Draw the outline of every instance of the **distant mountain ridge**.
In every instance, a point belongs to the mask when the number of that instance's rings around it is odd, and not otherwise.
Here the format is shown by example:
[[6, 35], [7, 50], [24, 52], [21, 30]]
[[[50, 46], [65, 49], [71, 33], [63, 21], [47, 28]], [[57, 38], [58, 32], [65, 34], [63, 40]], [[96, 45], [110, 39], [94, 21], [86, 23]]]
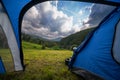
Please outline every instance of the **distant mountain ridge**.
[[50, 40], [45, 38], [32, 34], [30, 34], [22, 33], [22, 38], [25, 37], [29, 36], [30, 37], [35, 38], [33, 39], [38, 39], [48, 41]]
[[58, 38], [52, 40], [46, 39], [38, 36], [26, 34], [22, 33], [22, 37], [21, 35], [22, 39], [23, 40], [29, 42], [38, 44], [49, 48], [51, 47], [55, 47], [56, 46], [60, 48], [61, 49], [71, 49], [72, 47], [80, 45], [81, 43], [89, 32], [90, 32], [95, 28], [89, 28], [91, 29], [86, 29], [78, 32], [70, 35], [64, 38], [60, 38], [62, 37]]
[[23, 41], [33, 43], [38, 44], [42, 46], [42, 48], [50, 48], [55, 46], [58, 45], [58, 42], [49, 40], [38, 36], [28, 34], [22, 33], [21, 38]]
[[57, 37], [59, 38], [52, 39], [52, 41], [57, 41], [57, 42], [61, 41], [62, 37]]

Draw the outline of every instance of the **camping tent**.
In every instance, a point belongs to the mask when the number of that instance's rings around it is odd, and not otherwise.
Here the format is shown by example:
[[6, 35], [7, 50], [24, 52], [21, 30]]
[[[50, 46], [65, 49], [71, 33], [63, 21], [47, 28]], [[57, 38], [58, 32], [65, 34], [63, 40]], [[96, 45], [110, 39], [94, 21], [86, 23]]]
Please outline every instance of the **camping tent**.
[[[0, 3], [0, 25], [2, 28], [6, 36], [8, 43], [9, 46], [13, 57], [15, 67], [15, 71], [24, 70], [23, 56], [21, 42], [21, 27], [22, 19], [26, 11], [35, 4], [45, 1], [45, 0], [13, 0], [1, 0]], [[94, 44], [96, 44], [97, 46], [98, 47], [94, 46], [91, 47], [93, 50], [100, 46], [100, 43], [99, 46], [94, 42], [93, 43], [94, 39], [101, 39], [101, 37], [97, 38], [97, 37], [94, 38], [95, 35], [100, 35], [100, 31], [103, 30], [105, 33], [106, 29], [109, 33], [109, 28], [110, 28], [110, 33], [112, 34], [106, 34], [106, 36], [111, 36], [110, 39], [111, 40], [113, 39], [113, 36], [116, 36], [119, 34], [119, 31], [115, 30], [120, 28], [118, 27], [113, 27], [118, 24], [119, 18], [119, 8], [114, 11], [108, 16], [112, 16], [114, 17], [109, 17], [103, 20], [99, 26], [99, 28], [95, 29], [97, 30], [93, 32], [89, 38], [85, 40], [83, 44], [79, 47], [78, 48], [75, 52], [74, 56], [73, 56], [71, 61], [70, 64], [70, 68], [76, 67], [80, 68], [82, 63], [80, 65], [79, 63], [80, 59], [79, 58], [80, 55], [82, 55], [81, 50], [83, 52], [84, 49], [86, 49], [87, 46]], [[115, 6], [119, 6], [120, 5], [120, 1], [118, 0], [107, 0], [103, 1], [99, 0], [79, 0], [82, 1], [98, 3], [101, 3]], [[109, 46], [113, 48], [114, 54], [114, 58], [116, 58], [116, 61], [119, 62], [119, 60], [118, 55], [117, 57], [118, 51], [116, 49], [117, 46], [119, 46], [117, 41], [119, 41], [120, 40], [116, 37], [116, 38], [114, 42], [115, 47]], [[116, 64], [112, 58], [109, 60], [112, 60], [111, 64], [118, 67], [119, 65], [117, 63]], [[98, 58], [104, 60], [105, 57], [106, 56], [110, 57], [110, 55], [102, 55], [101, 53], [101, 56], [105, 56], [104, 57], [104, 58]], [[87, 62], [87, 59], [85, 58], [82, 60]], [[118, 33], [118, 34], [114, 35], [114, 31], [115, 32]], [[111, 27], [103, 27], [105, 26], [111, 26]], [[84, 54], [86, 55], [85, 57], [89, 54]], [[92, 72], [92, 70], [89, 70], [88, 68], [88, 70]], [[110, 25], [106, 24], [109, 23], [110, 23]], [[99, 52], [100, 51], [102, 53], [100, 48]], [[97, 75], [97, 72], [101, 72], [99, 71], [96, 72]], [[106, 40], [106, 37], [105, 38], [104, 40]], [[109, 53], [111, 53], [110, 50]], [[96, 58], [98, 57], [96, 56], [95, 56]], [[99, 34], [94, 34], [97, 33]], [[109, 75], [104, 75], [107, 76]], [[103, 24], [104, 22], [104, 26]], [[106, 51], [105, 49], [104, 51]], [[79, 54], [80, 52], [81, 54]], [[90, 61], [92, 61], [91, 59]], [[85, 69], [87, 69], [86, 67]], [[118, 72], [117, 74], [119, 74]], [[107, 21], [109, 22], [106, 22]], [[101, 73], [102, 75], [102, 72]]]
[[73, 72], [84, 77], [87, 80], [95, 80], [99, 79], [112, 80], [119, 80], [120, 78], [120, 48], [120, 36], [119, 38], [120, 30], [120, 7], [118, 7], [110, 13], [98, 26], [95, 30], [90, 33], [79, 47], [75, 50], [70, 62], [69, 63], [69, 67], [71, 70]]

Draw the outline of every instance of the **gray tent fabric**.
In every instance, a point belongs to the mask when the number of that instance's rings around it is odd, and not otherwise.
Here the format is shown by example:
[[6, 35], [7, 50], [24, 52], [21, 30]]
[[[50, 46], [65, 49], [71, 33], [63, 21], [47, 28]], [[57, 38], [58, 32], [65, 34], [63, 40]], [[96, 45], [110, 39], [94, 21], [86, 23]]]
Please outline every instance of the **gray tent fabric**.
[[120, 20], [116, 28], [116, 30], [114, 42], [113, 47], [113, 56], [115, 60], [119, 63], [120, 63]]
[[8, 45], [11, 51], [13, 57], [15, 69], [15, 71], [23, 70], [23, 66], [22, 68], [20, 57], [20, 53], [19, 49], [17, 45], [17, 41], [16, 41], [12, 26], [7, 15], [4, 10], [1, 4], [0, 5], [0, 24], [6, 36], [8, 43]]

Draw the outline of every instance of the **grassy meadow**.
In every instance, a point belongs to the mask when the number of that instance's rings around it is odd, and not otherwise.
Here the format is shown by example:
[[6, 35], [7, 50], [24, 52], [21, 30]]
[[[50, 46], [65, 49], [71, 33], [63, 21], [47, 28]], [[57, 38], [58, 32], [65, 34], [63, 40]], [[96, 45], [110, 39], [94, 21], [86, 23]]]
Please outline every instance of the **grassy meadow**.
[[48, 50], [50, 49], [43, 50], [41, 49], [41, 45], [33, 44], [34, 43], [23, 42], [24, 61], [26, 65], [26, 70], [23, 72], [10, 72], [14, 69], [10, 68], [13, 67], [13, 63], [8, 61], [12, 61], [11, 57], [8, 50], [2, 49], [4, 50], [0, 50], [1, 51], [0, 54], [4, 58], [4, 62], [8, 72], [6, 74], [2, 75], [0, 75], [0, 80], [82, 80], [82, 79], [69, 71], [67, 66], [65, 65], [64, 60], [72, 55], [72, 51], [66, 50]]

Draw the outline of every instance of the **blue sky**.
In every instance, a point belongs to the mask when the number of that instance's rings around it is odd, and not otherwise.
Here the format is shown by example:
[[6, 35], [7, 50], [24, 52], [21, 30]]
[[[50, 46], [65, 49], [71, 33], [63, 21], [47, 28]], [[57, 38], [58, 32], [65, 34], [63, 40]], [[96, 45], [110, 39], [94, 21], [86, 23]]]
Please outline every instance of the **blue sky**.
[[[28, 10], [24, 17], [22, 25], [22, 32], [29, 34], [33, 34], [44, 38], [50, 39], [61, 38], [65, 37], [69, 35], [77, 32], [84, 29], [97, 26], [97, 25], [104, 17], [106, 15], [113, 9], [113, 7], [104, 5], [89, 3], [78, 2], [72, 1], [48, 1], [36, 5], [32, 7], [32, 8]], [[99, 7], [99, 11], [98, 9]]]
[[81, 24], [79, 22], [85, 19], [89, 16], [90, 12], [90, 8], [91, 8], [93, 4], [91, 3], [86, 3], [74, 1], [68, 1], [70, 2], [66, 1], [52, 1], [51, 4], [57, 7], [58, 10], [61, 11], [69, 16], [73, 16], [73, 20], [74, 18], [73, 23], [75, 24], [79, 24], [77, 23]]

